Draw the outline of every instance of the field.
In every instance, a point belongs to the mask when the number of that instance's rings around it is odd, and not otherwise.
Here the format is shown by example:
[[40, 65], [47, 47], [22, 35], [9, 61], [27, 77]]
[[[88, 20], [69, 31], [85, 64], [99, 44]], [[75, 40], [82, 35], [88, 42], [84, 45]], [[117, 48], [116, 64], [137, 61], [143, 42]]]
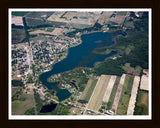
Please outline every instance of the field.
[[117, 89], [119, 84], [120, 78], [118, 75], [117, 77], [114, 84], [110, 97], [108, 103], [107, 107], [109, 108], [107, 109], [111, 109], [114, 99]]
[[20, 29], [12, 28], [12, 44], [13, 44], [19, 43], [24, 40], [25, 36], [25, 32], [24, 29]]
[[135, 76], [134, 79], [133, 85], [132, 89], [131, 96], [128, 107], [127, 114], [128, 115], [133, 115], [136, 101], [137, 93], [139, 84], [140, 78], [139, 76]]
[[26, 17], [40, 19], [47, 19], [48, 17], [54, 13], [55, 12], [29, 12], [26, 16]]
[[140, 89], [148, 91], [149, 89], [149, 79], [148, 75], [142, 75], [141, 82]]
[[20, 90], [20, 87], [12, 87], [12, 96], [18, 91]]
[[138, 93], [137, 100], [136, 98], [137, 102], [136, 103], [134, 115], [148, 115], [149, 111], [148, 113], [148, 106], [149, 108], [148, 104], [149, 100], [148, 97], [149, 99], [148, 92], [149, 91], [139, 90]]
[[12, 24], [14, 24], [20, 26], [24, 26], [23, 23], [22, 17], [20, 16], [15, 16], [13, 17], [12, 18]]
[[115, 96], [114, 101], [112, 107], [112, 108], [116, 113], [117, 109], [119, 102], [121, 94], [123, 87], [123, 85], [125, 81], [126, 74], [123, 74], [121, 77], [117, 90]]
[[101, 16], [99, 17], [98, 22], [99, 24], [103, 25], [106, 19], [108, 19], [113, 13], [113, 11], [109, 11], [111, 12], [103, 12]]
[[131, 93], [133, 82], [134, 77], [129, 75], [126, 75], [125, 80], [122, 91], [118, 106], [116, 114], [119, 115], [126, 115], [127, 113], [128, 106], [131, 94]]
[[16, 100], [12, 101], [12, 114], [15, 115], [24, 115], [24, 114], [26, 110], [35, 106], [35, 103], [33, 90], [30, 90], [30, 94], [26, 94], [24, 91], [22, 95], [26, 98], [24, 101]]
[[[70, 12], [58, 11], [60, 12], [56, 12], [51, 15], [47, 20], [49, 21], [62, 22], [66, 23], [70, 23], [70, 25], [76, 27], [76, 28], [80, 28], [79, 24], [80, 25], [84, 25], [93, 26], [95, 24], [101, 13], [100, 11], [98, 12]], [[74, 24], [78, 24], [78, 26], [76, 25]]]
[[111, 76], [110, 80], [107, 87], [106, 91], [103, 98], [103, 102], [107, 102], [107, 104], [110, 97], [112, 90], [113, 87], [116, 80], [116, 76]]
[[88, 109], [89, 109], [93, 110], [98, 111], [101, 106], [104, 94], [107, 88], [109, 80], [110, 80], [111, 76], [109, 75], [101, 75], [101, 77], [99, 78], [95, 88], [91, 97], [88, 104]]
[[80, 99], [82, 100], [89, 101], [90, 98], [92, 94], [98, 80], [95, 78], [90, 78], [88, 81], [87, 85], [85, 89], [82, 94]]

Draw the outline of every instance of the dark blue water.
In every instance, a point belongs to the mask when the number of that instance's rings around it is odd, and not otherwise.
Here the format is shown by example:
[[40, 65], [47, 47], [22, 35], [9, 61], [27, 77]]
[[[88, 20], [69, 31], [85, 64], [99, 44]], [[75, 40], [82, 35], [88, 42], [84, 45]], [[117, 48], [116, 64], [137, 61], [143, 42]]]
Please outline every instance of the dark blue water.
[[[48, 89], [55, 88], [53, 89], [57, 91], [57, 95], [60, 101], [61, 101], [68, 98], [71, 95], [69, 91], [65, 89], [60, 89], [57, 87], [57, 83], [51, 83], [47, 81], [48, 78], [54, 74], [60, 73], [63, 72], [74, 69], [75, 67], [79, 67], [81, 63], [81, 65], [87, 67], [93, 67], [95, 62], [100, 61], [104, 61], [105, 59], [106, 58], [111, 56], [117, 52], [111, 52], [110, 54], [106, 55], [94, 54], [92, 53], [93, 49], [94, 49], [101, 45], [100, 44], [104, 46], [107, 45], [111, 45], [115, 42], [106, 42], [106, 37], [111, 38], [110, 33], [104, 32], [106, 33], [101, 32], [97, 32], [97, 33], [86, 34], [81, 36], [82, 43], [79, 45], [75, 47], [69, 48], [68, 55], [65, 59], [59, 62], [54, 65], [51, 71], [43, 73], [44, 74], [40, 75], [40, 81], [41, 81], [43, 85], [47, 86]], [[84, 59], [87, 58], [86, 60]]]
[[55, 104], [51, 103], [51, 104], [46, 105], [41, 108], [40, 113], [44, 113], [51, 112], [56, 108], [57, 104]]

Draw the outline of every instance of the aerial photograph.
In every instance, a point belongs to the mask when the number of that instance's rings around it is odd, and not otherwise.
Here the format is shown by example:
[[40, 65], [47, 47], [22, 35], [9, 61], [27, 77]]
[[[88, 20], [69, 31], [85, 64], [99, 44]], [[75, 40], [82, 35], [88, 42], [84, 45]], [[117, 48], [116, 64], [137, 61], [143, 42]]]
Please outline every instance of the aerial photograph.
[[151, 103], [150, 92], [150, 66], [149, 47], [151, 42], [149, 40], [149, 22], [150, 12], [147, 10], [136, 10], [96, 9], [43, 9], [39, 10], [27, 9], [23, 10], [15, 9], [10, 9], [9, 29], [10, 33], [9, 52], [10, 71], [9, 76], [9, 87], [10, 91], [9, 98], [9, 114], [14, 117], [18, 116], [22, 118], [31, 116], [40, 117], [59, 117], [63, 116], [63, 118], [76, 117], [80, 118], [100, 117], [106, 119], [113, 118], [117, 116], [124, 117], [148, 116], [150, 112], [149, 105]]

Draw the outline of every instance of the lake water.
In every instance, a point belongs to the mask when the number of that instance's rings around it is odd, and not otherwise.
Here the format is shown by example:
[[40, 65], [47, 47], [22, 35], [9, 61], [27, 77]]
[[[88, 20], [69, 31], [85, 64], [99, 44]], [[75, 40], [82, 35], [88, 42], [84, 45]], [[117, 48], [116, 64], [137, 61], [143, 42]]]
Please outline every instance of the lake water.
[[57, 104], [55, 104], [51, 103], [51, 104], [46, 105], [41, 108], [40, 113], [44, 113], [51, 112], [56, 108]]
[[[91, 52], [101, 44], [102, 45], [111, 45], [115, 42], [106, 42], [106, 37], [111, 38], [110, 33], [104, 32], [95, 32], [97, 33], [85, 34], [81, 36], [82, 43], [79, 45], [75, 47], [69, 48], [68, 55], [66, 58], [59, 62], [54, 65], [51, 71], [46, 72], [40, 75], [40, 81], [41, 81], [43, 85], [47, 86], [48, 89], [54, 88], [57, 92], [57, 94], [56, 94], [60, 101], [61, 101], [68, 98], [71, 94], [68, 90], [64, 89], [59, 89], [57, 86], [58, 83], [51, 83], [47, 81], [48, 78], [54, 74], [55, 74], [71, 70], [75, 68], [75, 67], [79, 67], [80, 63], [82, 62], [86, 64], [85, 67], [93, 67], [95, 62], [100, 61], [104, 61], [105, 59], [106, 58], [111, 56], [117, 52], [111, 52], [111, 53], [107, 55], [95, 54], [92, 55], [88, 52]], [[85, 59], [84, 58], [88, 56], [92, 57], [90, 58], [92, 59], [87, 59], [90, 61], [85, 61]]]

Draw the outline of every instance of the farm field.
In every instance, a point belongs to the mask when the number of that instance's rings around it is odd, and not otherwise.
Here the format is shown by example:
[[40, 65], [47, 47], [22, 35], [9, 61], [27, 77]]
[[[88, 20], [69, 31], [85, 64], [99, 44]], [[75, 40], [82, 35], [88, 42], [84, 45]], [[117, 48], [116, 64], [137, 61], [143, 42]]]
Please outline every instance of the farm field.
[[26, 16], [26, 17], [40, 19], [46, 19], [54, 13], [55, 12], [29, 12]]
[[120, 81], [120, 77], [118, 76], [117, 76], [112, 90], [109, 100], [107, 104], [108, 109], [111, 109], [112, 107], [112, 106], [116, 92]]
[[108, 102], [109, 99], [112, 91], [112, 89], [116, 80], [116, 77], [118, 76], [111, 76], [110, 80], [107, 87], [106, 91], [103, 98], [103, 102]]
[[24, 101], [16, 100], [12, 101], [12, 114], [15, 115], [24, 115], [24, 114], [26, 110], [35, 106], [34, 94], [33, 90], [30, 90], [30, 94], [26, 94], [24, 91], [22, 95], [26, 98], [25, 99]]
[[13, 16], [12, 19], [12, 24], [14, 24], [20, 26], [24, 26], [23, 23], [22, 17], [20, 16]]
[[89, 109], [93, 110], [98, 111], [102, 103], [103, 97], [108, 85], [108, 83], [111, 77], [110, 75], [101, 75], [101, 77], [99, 78], [95, 88], [91, 97], [88, 104], [88, 109]]
[[89, 101], [90, 98], [92, 94], [98, 80], [95, 78], [90, 78], [88, 81], [87, 85], [85, 89], [82, 94], [80, 99], [82, 100]]
[[126, 115], [127, 113], [128, 106], [131, 94], [132, 87], [133, 83], [134, 76], [128, 75], [126, 75], [125, 80], [122, 91], [118, 106], [116, 114], [119, 115]]
[[134, 115], [148, 115], [149, 114], [148, 110], [149, 112], [149, 98], [148, 91], [143, 90], [139, 90], [138, 93], [136, 101], [137, 100], [135, 107]]
[[140, 89], [147, 90], [149, 90], [149, 77], [147, 75], [143, 75], [142, 77]]
[[123, 85], [125, 81], [126, 74], [123, 74], [121, 77], [117, 90], [115, 96], [114, 101], [112, 107], [112, 108], [116, 113], [117, 109], [119, 102], [122, 91], [123, 87]]
[[20, 42], [24, 40], [25, 38], [25, 30], [23, 29], [12, 28], [12, 44], [15, 44]]
[[43, 34], [54, 35], [58, 35], [61, 31], [63, 29], [59, 28], [55, 28], [52, 32], [48, 32], [40, 30], [38, 30], [30, 32], [31, 36], [33, 34]]
[[136, 101], [137, 93], [140, 80], [140, 77], [139, 76], [135, 76], [134, 79], [133, 85], [131, 93], [131, 95], [128, 107], [127, 114], [128, 115], [133, 115]]

